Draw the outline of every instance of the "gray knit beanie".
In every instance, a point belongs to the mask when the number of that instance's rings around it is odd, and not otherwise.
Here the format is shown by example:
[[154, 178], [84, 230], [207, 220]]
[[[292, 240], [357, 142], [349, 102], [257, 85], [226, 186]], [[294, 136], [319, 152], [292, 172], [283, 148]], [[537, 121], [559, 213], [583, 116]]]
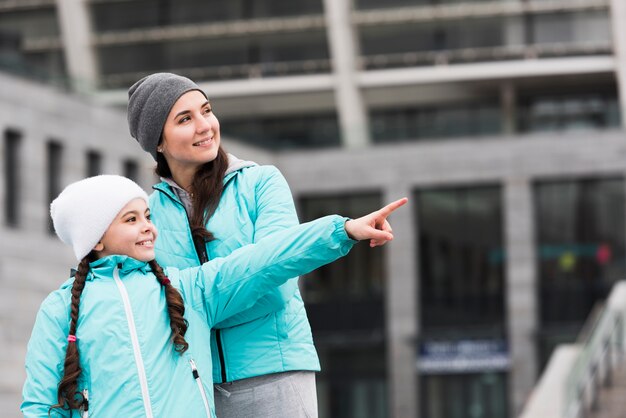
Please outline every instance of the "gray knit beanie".
[[128, 91], [129, 99], [127, 116], [131, 136], [136, 139], [144, 150], [152, 155], [156, 161], [157, 155], [157, 149], [165, 122], [170, 111], [177, 100], [184, 94], [190, 91], [199, 90], [206, 98], [206, 95], [197, 84], [185, 77], [170, 73], [155, 73], [141, 79], [131, 86]]

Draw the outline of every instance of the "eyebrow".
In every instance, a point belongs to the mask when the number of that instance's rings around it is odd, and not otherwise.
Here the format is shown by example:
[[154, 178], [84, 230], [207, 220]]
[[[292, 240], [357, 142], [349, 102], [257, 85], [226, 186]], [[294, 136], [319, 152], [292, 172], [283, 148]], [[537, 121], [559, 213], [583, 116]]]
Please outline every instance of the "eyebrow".
[[[178, 118], [180, 116], [187, 114], [191, 112], [190, 110], [184, 110], [178, 113], [174, 116], [174, 119]], [[210, 102], [208, 100], [204, 102], [200, 107], [201, 108], [206, 107], [204, 106], [210, 105]]]
[[[128, 215], [135, 214], [135, 215], [139, 213], [139, 211], [135, 210], [131, 210], [121, 215], [121, 218], [123, 218], [127, 216]], [[150, 209], [149, 208], [145, 210], [144, 215], [150, 213]]]
[[132, 214], [136, 214], [139, 212], [135, 210], [131, 210], [126, 212], [120, 216], [123, 218], [127, 216], [128, 215]]

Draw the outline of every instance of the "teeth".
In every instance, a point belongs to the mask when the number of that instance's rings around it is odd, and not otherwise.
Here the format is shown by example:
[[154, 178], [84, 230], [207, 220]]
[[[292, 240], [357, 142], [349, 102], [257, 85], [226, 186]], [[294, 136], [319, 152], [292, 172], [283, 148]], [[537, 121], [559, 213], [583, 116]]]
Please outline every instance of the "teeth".
[[147, 245], [151, 245], [153, 241], [152, 240], [148, 240], [146, 241], [141, 242], [137, 245], [141, 245], [143, 246]]
[[201, 141], [193, 144], [196, 146], [203, 145], [210, 142], [211, 140], [212, 139], [208, 139], [206, 140]]

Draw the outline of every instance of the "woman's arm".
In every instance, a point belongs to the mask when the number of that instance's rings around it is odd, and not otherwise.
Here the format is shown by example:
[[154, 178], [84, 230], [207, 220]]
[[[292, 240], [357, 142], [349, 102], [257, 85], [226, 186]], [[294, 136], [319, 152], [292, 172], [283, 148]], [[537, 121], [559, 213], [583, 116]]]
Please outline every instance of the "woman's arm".
[[69, 417], [69, 411], [58, 408], [50, 410], [51, 406], [57, 403], [57, 388], [61, 379], [67, 343], [67, 335], [69, 331], [69, 322], [66, 311], [62, 309], [62, 299], [59, 294], [53, 293], [43, 302], [38, 313], [27, 350], [26, 361], [26, 380], [23, 387], [23, 401], [21, 405], [21, 410], [25, 417]]
[[[299, 224], [293, 199], [288, 183], [278, 169], [272, 166], [264, 166], [255, 168], [263, 172], [254, 186], [255, 205], [254, 238], [255, 243], [266, 237]], [[289, 280], [277, 287], [273, 287], [250, 308], [233, 316], [215, 325], [214, 328], [227, 328], [251, 321], [284, 308], [286, 303], [293, 298], [298, 288], [297, 276], [293, 280]]]
[[238, 249], [226, 257], [213, 260], [186, 274], [195, 274], [196, 287], [202, 290], [210, 325], [214, 324], [251, 307], [261, 295], [293, 277], [307, 273], [348, 253], [356, 240], [370, 240], [370, 244], [381, 245], [394, 238], [386, 220], [387, 216], [396, 209], [406, 203], [406, 199], [401, 199], [369, 215], [353, 220], [332, 215], [278, 232], [258, 242]]

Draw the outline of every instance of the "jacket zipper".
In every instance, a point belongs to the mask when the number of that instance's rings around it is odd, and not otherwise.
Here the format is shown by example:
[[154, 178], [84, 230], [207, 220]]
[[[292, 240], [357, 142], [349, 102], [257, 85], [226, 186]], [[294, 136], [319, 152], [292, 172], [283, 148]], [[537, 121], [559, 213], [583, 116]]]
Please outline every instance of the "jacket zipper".
[[145, 368], [140, 350], [134, 319], [131, 308], [129, 297], [125, 287], [119, 276], [119, 268], [116, 266], [113, 272], [113, 276], [122, 298], [133, 348], [134, 356], [137, 367], [145, 412], [147, 418], [153, 418], [153, 415], [149, 393]]
[[[216, 338], [216, 342], [218, 349], [218, 355], [221, 371], [222, 384], [223, 383], [227, 382], [227, 375], [226, 371], [225, 360], [222, 343], [221, 333], [221, 329], [216, 329], [215, 332]], [[209, 261], [208, 256], [205, 249], [201, 251], [198, 244], [192, 234], [192, 242], [197, 256], [200, 264], [204, 264], [205, 262]], [[164, 194], [174, 201], [178, 205], [182, 206], [186, 216], [185, 217], [188, 223], [189, 231], [191, 231], [191, 227], [189, 218], [186, 210], [183, 204], [177, 199], [171, 196], [165, 191], [157, 187], [154, 188]]]
[[208, 418], [211, 418], [208, 400], [206, 394], [205, 390], [195, 363], [193, 359], [189, 360], [193, 376], [198, 386], [205, 409]]
[[89, 396], [88, 391], [89, 390], [85, 389], [82, 391], [83, 397], [83, 410], [81, 418], [88, 418], [89, 414]]

